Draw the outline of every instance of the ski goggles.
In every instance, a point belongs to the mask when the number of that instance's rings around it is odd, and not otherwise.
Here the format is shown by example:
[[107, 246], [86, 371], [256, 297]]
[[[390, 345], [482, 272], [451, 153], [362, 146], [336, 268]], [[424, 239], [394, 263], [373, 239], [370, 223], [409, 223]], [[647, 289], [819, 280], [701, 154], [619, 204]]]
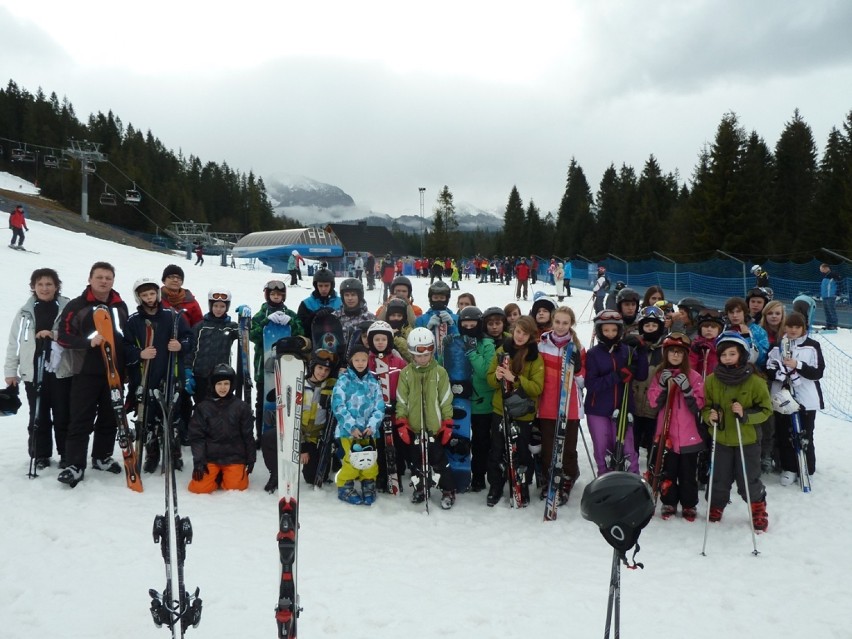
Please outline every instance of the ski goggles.
[[687, 350], [691, 342], [690, 338], [684, 333], [676, 331], [667, 335], [662, 344], [663, 348], [674, 348], [679, 347]]
[[213, 301], [226, 301], [224, 302], [230, 301], [230, 294], [222, 292], [214, 292], [210, 294], [210, 299]]
[[328, 363], [326, 365], [330, 366], [337, 358], [334, 352], [326, 349], [319, 349], [314, 352], [314, 358], [321, 360]]
[[603, 310], [594, 318], [596, 323], [623, 323], [622, 315], [618, 312], [613, 310]]
[[425, 354], [432, 353], [435, 348], [434, 344], [428, 344], [424, 345], [418, 345], [414, 346], [412, 350], [413, 350], [414, 354]]
[[674, 312], [674, 307], [672, 303], [665, 300], [660, 300], [655, 303], [656, 307], [662, 310], [662, 313], [669, 314]]
[[265, 289], [271, 291], [277, 291], [286, 292], [286, 286], [283, 281], [277, 280], [272, 280], [267, 283]]

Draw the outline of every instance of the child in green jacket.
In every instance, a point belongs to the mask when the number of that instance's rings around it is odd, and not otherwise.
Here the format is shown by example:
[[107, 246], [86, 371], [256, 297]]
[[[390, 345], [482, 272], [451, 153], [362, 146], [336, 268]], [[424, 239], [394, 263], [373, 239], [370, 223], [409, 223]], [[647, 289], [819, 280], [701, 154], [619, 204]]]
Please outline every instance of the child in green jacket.
[[[765, 488], [760, 479], [761, 465], [760, 424], [766, 421], [772, 413], [771, 399], [765, 381], [756, 374], [753, 366], [748, 363], [749, 351], [748, 343], [739, 333], [726, 331], [716, 339], [715, 346], [719, 362], [713, 374], [706, 378], [704, 389], [705, 405], [701, 412], [703, 421], [711, 425], [716, 423], [715, 460], [712, 467], [712, 492], [709, 517], [712, 522], [721, 521], [723, 511], [729, 500], [731, 486], [736, 480], [738, 493], [745, 500], [749, 495], [754, 530], [762, 532], [768, 529]], [[740, 443], [737, 426], [737, 418], [740, 423], [746, 477], [743, 479], [743, 465], [739, 452]]]

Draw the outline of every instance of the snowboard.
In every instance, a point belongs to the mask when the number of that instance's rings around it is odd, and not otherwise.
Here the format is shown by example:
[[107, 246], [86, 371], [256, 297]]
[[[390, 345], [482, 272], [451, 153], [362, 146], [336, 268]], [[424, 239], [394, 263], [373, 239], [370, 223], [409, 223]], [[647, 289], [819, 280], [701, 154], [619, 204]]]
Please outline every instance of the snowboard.
[[460, 336], [453, 336], [443, 341], [443, 366], [447, 371], [453, 396], [452, 402], [453, 410], [453, 436], [445, 449], [454, 478], [457, 492], [469, 491], [471, 480], [471, 425], [472, 367], [465, 352], [464, 339]]
[[273, 370], [277, 443], [278, 487], [278, 507], [279, 529], [276, 537], [278, 546], [280, 575], [279, 595], [275, 613], [279, 638], [295, 638], [297, 617], [301, 611], [297, 589], [297, 570], [299, 515], [301, 417], [305, 375], [305, 363], [293, 354], [284, 354], [273, 359]]
[[314, 351], [321, 350], [330, 351], [336, 355], [338, 366], [346, 366], [346, 345], [344, 341], [343, 329], [339, 317], [332, 314], [321, 314], [312, 321], [310, 329], [311, 333], [312, 347]]
[[263, 328], [263, 357], [264, 395], [261, 433], [265, 433], [276, 428], [276, 405], [275, 382], [275, 365], [277, 358], [275, 344], [279, 339], [291, 336], [291, 329], [289, 325], [281, 325], [270, 321]]
[[117, 439], [122, 452], [127, 485], [133, 491], [142, 492], [143, 488], [141, 478], [139, 474], [133, 433], [130, 428], [124, 409], [122, 394], [123, 386], [115, 358], [116, 349], [114, 327], [109, 308], [103, 305], [97, 305], [93, 313], [93, 319], [96, 330], [104, 339], [100, 346], [104, 362], [107, 379], [110, 391], [110, 402], [117, 425]]

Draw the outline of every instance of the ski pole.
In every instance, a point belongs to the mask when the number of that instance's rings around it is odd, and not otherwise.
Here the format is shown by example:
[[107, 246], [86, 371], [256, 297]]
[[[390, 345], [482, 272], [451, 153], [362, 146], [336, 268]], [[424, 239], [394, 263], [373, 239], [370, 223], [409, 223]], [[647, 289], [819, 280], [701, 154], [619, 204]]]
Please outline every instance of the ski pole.
[[36, 338], [36, 348], [38, 355], [35, 362], [35, 371], [34, 382], [35, 398], [32, 429], [29, 435], [29, 451], [30, 459], [27, 477], [31, 479], [38, 477], [36, 460], [37, 452], [36, 448], [37, 444], [37, 439], [40, 427], [41, 400], [43, 388], [44, 367], [47, 352], [50, 347], [50, 342], [46, 343], [44, 338]]
[[614, 637], [618, 639], [620, 635], [620, 565], [618, 551], [614, 549], [608, 600], [604, 639], [609, 639], [614, 615]]
[[[706, 556], [706, 548], [710, 517], [710, 512], [712, 500], [712, 489], [714, 472], [716, 448], [716, 441], [718, 421], [718, 415], [716, 420], [712, 422], [712, 437], [709, 475], [707, 491], [707, 509], [705, 522], [704, 539], [701, 552], [702, 556]], [[717, 412], [719, 412], [718, 407], [714, 407]]]
[[592, 458], [585, 434], [581, 422], [578, 428], [579, 432], [582, 439], [585, 450], [590, 466], [592, 473], [593, 478], [597, 478], [597, 470]]
[[753, 555], [757, 556], [759, 553], [756, 542], [756, 534], [754, 526], [754, 522], [752, 516], [752, 507], [748, 482], [744, 452], [744, 448], [741, 431], [741, 418], [735, 414], [735, 418], [742, 468], [742, 477], [748, 514], [748, 518], [750, 525], [753, 544]]

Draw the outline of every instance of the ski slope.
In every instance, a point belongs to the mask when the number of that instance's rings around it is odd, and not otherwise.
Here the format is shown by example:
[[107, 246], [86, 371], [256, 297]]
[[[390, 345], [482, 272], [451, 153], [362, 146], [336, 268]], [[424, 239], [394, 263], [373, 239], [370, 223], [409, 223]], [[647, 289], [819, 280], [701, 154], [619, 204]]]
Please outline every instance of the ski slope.
[[[299, 621], [301, 637], [395, 639], [402, 637], [485, 638], [499, 636], [599, 636], [603, 630], [612, 553], [596, 528], [579, 515], [580, 496], [591, 475], [581, 444], [581, 479], [556, 522], [542, 523], [543, 501], [521, 511], [510, 510], [505, 499], [495, 508], [486, 508], [485, 493], [460, 495], [452, 511], [433, 508], [429, 516], [408, 501], [409, 489], [397, 500], [381, 494], [373, 507], [351, 506], [338, 501], [334, 489], [302, 491], [298, 582], [303, 612]], [[759, 557], [754, 558], [745, 504], [737, 500], [728, 507], [722, 523], [711, 525], [707, 557], [700, 556], [704, 527], [704, 502], [695, 523], [654, 518], [639, 539], [644, 570], [622, 570], [622, 635], [629, 637], [790, 637], [849, 638], [848, 624], [841, 615], [852, 594], [845, 555], [852, 528], [848, 459], [852, 444], [852, 429], [848, 423], [819, 414], [815, 438], [818, 466], [810, 496], [794, 486], [781, 488], [777, 475], [763, 476], [768, 488], [769, 532], [758, 536]], [[164, 512], [164, 487], [161, 475], [144, 475], [145, 493], [129, 492], [122, 476], [90, 471], [73, 491], [57, 482], [55, 465], [33, 480], [27, 479], [26, 409], [0, 420], [0, 546], [3, 556], [0, 590], [0, 635], [5, 638], [165, 637], [168, 630], [154, 627], [149, 612], [148, 588], [164, 588], [163, 560], [151, 534], [154, 515]], [[201, 625], [187, 634], [197, 638], [274, 637], [278, 581], [276, 498], [262, 491], [268, 474], [259, 459], [248, 492], [199, 496], [188, 494], [189, 471], [178, 474], [180, 513], [191, 517], [195, 535], [184, 565], [188, 589], [200, 586], [204, 607]], [[104, 259], [117, 267], [116, 288], [132, 309], [132, 282], [143, 275], [157, 278], [170, 261], [183, 266], [186, 286], [204, 301], [210, 286], [228, 286], [234, 294], [233, 308], [244, 303], [257, 310], [269, 272], [219, 267], [212, 258], [201, 268], [184, 259], [122, 246], [31, 221], [25, 245], [40, 255], [2, 248], [0, 328], [6, 337], [13, 315], [27, 298], [30, 271], [43, 265], [58, 269], [66, 296], [73, 297], [83, 291], [91, 263]], [[461, 289], [475, 294], [480, 309], [514, 299], [509, 286], [462, 280]], [[425, 308], [428, 280], [413, 278], [415, 301]], [[310, 288], [289, 288], [286, 304], [294, 310]], [[586, 306], [588, 291], [577, 290], [568, 300], [578, 313]], [[843, 330], [832, 339], [848, 352], [852, 347], [852, 334]], [[585, 344], [591, 332], [588, 307], [578, 330]], [[369, 305], [375, 311], [377, 291], [367, 293]]]

